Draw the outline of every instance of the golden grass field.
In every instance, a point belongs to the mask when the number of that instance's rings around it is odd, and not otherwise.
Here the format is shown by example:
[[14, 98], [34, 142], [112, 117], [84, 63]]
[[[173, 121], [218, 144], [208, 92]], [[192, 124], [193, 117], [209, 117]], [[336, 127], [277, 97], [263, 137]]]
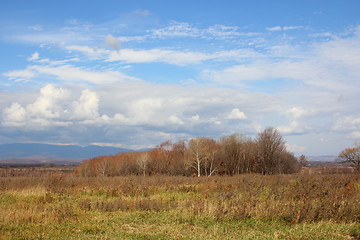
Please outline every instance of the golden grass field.
[[215, 176], [210, 178], [157, 176], [145, 177], [136, 176], [122, 177], [104, 177], [84, 178], [67, 175], [35, 177], [0, 177], [0, 239], [208, 239], [360, 239], [360, 174], [277, 175], [267, 176], [259, 175]]

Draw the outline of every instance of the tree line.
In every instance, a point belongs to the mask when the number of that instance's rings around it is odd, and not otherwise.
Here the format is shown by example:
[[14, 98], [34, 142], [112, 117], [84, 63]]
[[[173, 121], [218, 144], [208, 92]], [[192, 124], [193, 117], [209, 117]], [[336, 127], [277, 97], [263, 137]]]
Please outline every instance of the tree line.
[[298, 159], [290, 152], [286, 148], [284, 139], [276, 129], [272, 128], [268, 128], [261, 132], [254, 138], [248, 137], [242, 134], [235, 134], [228, 136], [224, 136], [217, 140], [203, 137], [189, 140], [180, 140], [176, 142], [167, 141], [161, 144], [152, 150], [141, 152], [130, 152], [122, 153], [112, 156], [103, 156], [87, 160], [77, 167], [76, 174], [87, 177], [94, 176], [154, 175], [210, 176], [215, 174], [226, 175], [231, 175], [247, 173], [274, 174], [289, 174], [297, 172], [306, 161], [306, 157], [302, 156]]

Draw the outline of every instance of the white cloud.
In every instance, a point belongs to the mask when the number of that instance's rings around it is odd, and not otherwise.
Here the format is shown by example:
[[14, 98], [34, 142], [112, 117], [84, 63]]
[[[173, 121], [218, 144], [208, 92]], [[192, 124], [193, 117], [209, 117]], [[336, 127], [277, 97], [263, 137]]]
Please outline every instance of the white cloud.
[[[202, 76], [206, 79], [211, 80], [217, 83], [223, 83], [237, 85], [243, 84], [243, 81], [266, 81], [270, 82], [274, 79], [280, 79], [300, 81], [309, 86], [320, 88], [321, 90], [340, 91], [346, 92], [360, 90], [358, 86], [357, 82], [360, 77], [360, 44], [360, 30], [356, 30], [353, 35], [345, 38], [339, 38], [326, 42], [315, 43], [311, 47], [307, 48], [288, 47], [280, 49], [270, 48], [270, 51], [259, 60], [255, 58], [251, 61], [240, 64], [225, 67], [221, 70], [215, 69], [206, 69], [202, 71]], [[353, 88], [349, 89], [350, 84]]]
[[72, 105], [72, 118], [79, 119], [95, 119], [99, 117], [98, 108], [99, 110], [99, 99], [96, 93], [86, 89], [87, 90], [83, 90], [79, 100], [74, 102]]
[[[254, 134], [261, 129], [262, 124], [268, 126], [266, 115], [270, 113], [280, 113], [276, 97], [271, 95], [254, 93], [244, 93], [236, 89], [191, 85], [186, 87], [174, 85], [148, 83], [140, 81], [90, 87], [79, 93], [78, 87], [73, 88], [70, 95], [61, 94], [61, 89], [68, 91], [62, 88], [46, 86], [42, 89], [40, 95], [31, 102], [26, 104], [9, 106], [9, 111], [3, 111], [3, 117], [2, 126], [20, 126], [28, 131], [46, 128], [48, 137], [61, 133], [64, 139], [69, 137], [72, 141], [87, 144], [95, 139], [99, 142], [105, 142], [111, 139], [115, 142], [132, 145], [160, 144], [163, 140], [204, 136], [217, 137], [236, 132]], [[298, 110], [290, 108], [289, 115], [301, 115], [302, 110], [298, 106]], [[235, 125], [227, 118], [230, 117], [245, 120], [240, 123]], [[37, 113], [31, 112], [29, 106], [37, 106]], [[229, 106], [238, 106], [229, 113]], [[246, 120], [244, 111], [252, 118]], [[54, 94], [54, 100], [49, 96]], [[11, 118], [10, 112], [14, 113]]]
[[101, 142], [93, 142], [89, 145], [101, 146], [105, 146], [114, 147], [123, 148], [125, 147], [124, 144], [118, 143]]
[[355, 131], [351, 132], [348, 136], [353, 139], [360, 139], [360, 131]]
[[175, 22], [170, 25], [164, 28], [160, 29], [156, 29], [152, 31], [152, 36], [160, 38], [167, 37], [194, 37], [199, 35], [199, 29], [196, 28], [191, 25], [192, 24], [179, 22]]
[[6, 126], [20, 126], [25, 124], [26, 116], [26, 111], [20, 104], [16, 103], [12, 103], [10, 107], [4, 109], [3, 112], [3, 124]]
[[32, 54], [31, 57], [30, 57], [26, 60], [31, 61], [35, 61], [39, 59], [39, 54], [40, 53], [36, 52]]
[[284, 26], [283, 29], [284, 31], [291, 30], [300, 29], [304, 27], [302, 26]]
[[43, 31], [36, 33], [19, 34], [6, 37], [10, 40], [30, 43], [41, 44], [60, 45], [65, 43], [69, 44], [73, 44], [81, 42], [87, 42], [92, 41], [93, 37], [79, 31], [62, 31], [58, 29], [57, 30], [59, 31], [53, 32], [45, 32]]
[[289, 126], [281, 126], [277, 127], [277, 128], [281, 134], [288, 134], [301, 133], [302, 131], [302, 130], [299, 125], [298, 121], [291, 121]]
[[164, 102], [162, 98], [158, 97], [145, 97], [141, 98], [139, 95], [140, 99], [135, 100], [131, 102], [128, 102], [129, 106], [130, 106], [129, 113], [133, 122], [139, 124], [143, 123], [150, 124], [155, 124], [155, 125], [160, 123], [164, 121], [155, 117], [158, 112], [162, 109], [163, 105]]
[[292, 115], [293, 119], [296, 119], [305, 115], [309, 113], [309, 110], [303, 109], [298, 107], [294, 107], [292, 108], [288, 110], [287, 109], [287, 113]]
[[200, 116], [197, 114], [193, 116], [190, 118], [196, 121], [199, 121], [200, 120]]
[[221, 83], [221, 82], [228, 83], [236, 84], [240, 82], [240, 81], [253, 80], [272, 79], [277, 78], [294, 79], [301, 80], [314, 79], [311, 75], [315, 75], [320, 74], [318, 69], [314, 66], [309, 63], [305, 62], [291, 62], [287, 61], [283, 62], [275, 62], [268, 60], [253, 62], [249, 64], [244, 64], [232, 66], [220, 71], [208, 70], [204, 70], [202, 74], [206, 76], [216, 82]]
[[[46, 88], [36, 97], [25, 91], [19, 100], [14, 97], [0, 98], [0, 106], [2, 110], [2, 126], [19, 126], [30, 131], [34, 125], [47, 126], [51, 135], [60, 133], [65, 136], [82, 135], [90, 139], [91, 133], [99, 138], [98, 142], [106, 142], [113, 137], [118, 142], [128, 141], [118, 136], [131, 136], [129, 142], [156, 140], [181, 136], [186, 137], [200, 136], [205, 133], [214, 136], [243, 131], [252, 134], [261, 130], [263, 126], [274, 125], [287, 135], [303, 135], [316, 129], [316, 139], [323, 137], [320, 133], [332, 134], [331, 132], [351, 138], [358, 138], [360, 128], [357, 114], [360, 71], [360, 28], [352, 28], [347, 35], [322, 34], [331, 39], [315, 39], [302, 45], [291, 34], [291, 30], [305, 28], [301, 26], [276, 26], [266, 29], [270, 31], [281, 31], [277, 34], [242, 32], [243, 27], [219, 25], [202, 27], [187, 23], [172, 23], [163, 28], [146, 30], [142, 33], [131, 31], [131, 25], [112, 31], [107, 23], [102, 26], [81, 26], [77, 20], [70, 27], [16, 35], [17, 39], [28, 42], [45, 43], [40, 55], [36, 52], [28, 58], [30, 66], [21, 70], [9, 71], [3, 74], [8, 80], [19, 81], [13, 85], [28, 86], [23, 81], [33, 81], [35, 86], [50, 80], [71, 89], [71, 94], [62, 96], [60, 87]], [[194, 79], [191, 83], [184, 86], [173, 84], [147, 83], [123, 73], [142, 73], [142, 63], [148, 63], [145, 73], [159, 62], [183, 67], [185, 79]], [[77, 61], [64, 60], [54, 61], [43, 58], [49, 48], [64, 50], [67, 57], [77, 57]], [[161, 69], [156, 73], [161, 77], [168, 76], [168, 69]], [[119, 44], [124, 41], [133, 41], [124, 48]], [[66, 125], [71, 130], [54, 131]], [[137, 11], [137, 15], [148, 15], [147, 11]], [[124, 63], [133, 69], [123, 69]], [[230, 119], [244, 119], [235, 123]], [[189, 37], [193, 41], [187, 46]]]
[[128, 63], [143, 63], [160, 62], [164, 62], [176, 65], [184, 65], [198, 63], [207, 59], [212, 58], [207, 55], [203, 53], [195, 52], [188, 52], [168, 50], [157, 49], [143, 50], [123, 49], [117, 52], [112, 52], [109, 56], [108, 61], [122, 61]]
[[28, 28], [32, 30], [39, 31], [40, 31], [44, 30], [43, 26], [37, 24], [35, 25], [29, 26]]
[[355, 117], [357, 116], [349, 115], [351, 116], [346, 116], [338, 118], [335, 125], [333, 126], [333, 130], [344, 131], [349, 131], [356, 130], [360, 129], [360, 117]]
[[109, 34], [108, 34], [105, 39], [105, 43], [110, 47], [116, 50], [117, 52], [120, 48], [120, 44], [119, 40], [115, 37]]
[[68, 98], [69, 94], [68, 91], [65, 90], [61, 88], [56, 88], [52, 85], [50, 84], [43, 87], [40, 91], [40, 95], [35, 102], [27, 106], [27, 111], [31, 116], [50, 119], [60, 117], [61, 112], [62, 110], [60, 106], [59, 107], [59, 102], [63, 100]]
[[128, 123], [128, 119], [126, 117], [119, 113], [116, 113], [113, 118], [114, 121], [122, 123]]
[[290, 120], [290, 124], [287, 126], [280, 126], [276, 128], [282, 133], [285, 134], [296, 134], [303, 133], [311, 129], [303, 123], [302, 122], [303, 117], [307, 116], [314, 111], [304, 109], [297, 107], [293, 107], [286, 111], [287, 116]]
[[184, 37], [207, 39], [233, 39], [237, 37], [253, 37], [261, 35], [261, 33], [255, 32], [241, 32], [239, 26], [229, 26], [218, 24], [213, 25], [206, 28], [201, 28], [197, 27], [192, 24], [184, 22], [173, 22], [166, 27], [152, 30], [148, 38], [186, 38]]
[[329, 32], [322, 32], [320, 33], [316, 33], [311, 35], [311, 36], [316, 37], [328, 37], [333, 38], [336, 36]]
[[[31, 128], [35, 126], [37, 128], [44, 126], [68, 126], [77, 121], [92, 121], [97, 122], [102, 121], [106, 122], [108, 120], [104, 115], [100, 117], [98, 112], [99, 104], [99, 100], [96, 93], [87, 89], [82, 91], [80, 98], [76, 101], [71, 102], [70, 91], [66, 89], [56, 87], [50, 84], [49, 84], [40, 89], [40, 94], [33, 103], [28, 103], [25, 108], [18, 103], [13, 103], [8, 107], [3, 110], [2, 126], [23, 126]], [[114, 119], [118, 120], [120, 115], [115, 115]]]
[[70, 46], [65, 46], [65, 49], [69, 50], [70, 52], [75, 51], [80, 52], [84, 54], [92, 60], [96, 60], [105, 58], [109, 53], [109, 51], [101, 48], [97, 48], [86, 46], [72, 45], [68, 45]]
[[28, 81], [37, 77], [44, 76], [48, 75], [62, 81], [72, 83], [83, 83], [100, 84], [116, 82], [129, 81], [137, 81], [137, 78], [128, 76], [119, 71], [93, 71], [67, 64], [58, 63], [62, 65], [59, 65], [55, 62], [50, 62], [46, 65], [34, 65], [27, 68], [23, 70], [19, 70], [8, 72], [3, 74], [11, 80], [20, 81]]
[[184, 125], [184, 123], [179, 117], [175, 115], [172, 115], [167, 119], [172, 123], [180, 125]]
[[297, 153], [301, 153], [306, 152], [308, 148], [305, 146], [293, 144], [290, 144], [286, 143], [286, 149], [291, 152]]
[[275, 27], [270, 27], [266, 28], [266, 30], [271, 31], [285, 31], [298, 29], [305, 28], [302, 26], [282, 26], [284, 27], [278, 26], [273, 26]]
[[75, 45], [64, 46], [64, 48], [72, 52], [73, 51], [79, 52], [87, 56], [91, 60], [104, 60], [110, 62], [119, 61], [125, 63], [145, 63], [162, 62], [182, 66], [193, 64], [203, 63], [205, 61], [236, 61], [240, 62], [247, 61], [251, 59], [262, 59], [265, 55], [248, 48], [228, 50], [212, 52], [204, 52], [184, 50], [176, 50], [156, 48], [148, 49], [136, 49], [126, 48], [118, 49], [118, 51], [111, 51], [103, 48]]
[[38, 128], [41, 126], [64, 126], [69, 124], [66, 121], [62, 121], [64, 110], [64, 102], [68, 99], [69, 95], [69, 91], [61, 88], [57, 88], [53, 85], [49, 84], [40, 89], [40, 94], [34, 102], [30, 103], [25, 107], [21, 106], [19, 103], [12, 103], [10, 107], [3, 109], [3, 117], [2, 126], [23, 126], [32, 128], [33, 127]]
[[281, 31], [282, 29], [282, 27], [278, 26], [273, 26], [275, 27], [270, 27], [266, 28], [266, 30], [271, 31]]
[[120, 61], [128, 63], [144, 63], [159, 62], [163, 62], [176, 65], [183, 66], [191, 64], [198, 64], [208, 60], [217, 61], [246, 61], [250, 59], [257, 58], [261, 58], [262, 55], [253, 51], [245, 49], [239, 50], [221, 51], [212, 53], [208, 53], [187, 51], [181, 51], [158, 49], [141, 50], [127, 49], [123, 49], [117, 52], [111, 52], [107, 60], [110, 61]]
[[21, 70], [17, 70], [4, 73], [3, 75], [7, 77], [11, 80], [20, 81], [30, 81], [35, 75], [35, 74], [31, 69], [27, 68], [28, 69]]
[[221, 125], [222, 122], [217, 118], [219, 117], [213, 117], [211, 118], [207, 121], [216, 125]]
[[229, 119], [247, 119], [247, 117], [244, 112], [241, 112], [238, 108], [234, 108], [236, 109], [233, 109], [229, 115], [226, 117]]

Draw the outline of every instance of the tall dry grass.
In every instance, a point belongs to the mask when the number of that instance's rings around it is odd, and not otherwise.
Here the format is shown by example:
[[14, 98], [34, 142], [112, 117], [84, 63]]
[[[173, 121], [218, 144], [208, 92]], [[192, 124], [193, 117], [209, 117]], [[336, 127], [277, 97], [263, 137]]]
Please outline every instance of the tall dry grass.
[[276, 175], [272, 176], [254, 175], [241, 175], [230, 177], [195, 178], [162, 176], [144, 177], [135, 176], [123, 177], [107, 177], [83, 178], [67, 176], [30, 178], [26, 177], [0, 178], [0, 200], [1, 204], [0, 220], [5, 221], [39, 221], [43, 218], [48, 221], [59, 221], [76, 218], [80, 214], [93, 211], [113, 212], [118, 211], [176, 211], [188, 214], [205, 216], [214, 219], [228, 219], [237, 220], [250, 218], [272, 220], [281, 220], [291, 223], [310, 222], [326, 220], [337, 222], [353, 222], [360, 221], [360, 176], [355, 174], [338, 175]]

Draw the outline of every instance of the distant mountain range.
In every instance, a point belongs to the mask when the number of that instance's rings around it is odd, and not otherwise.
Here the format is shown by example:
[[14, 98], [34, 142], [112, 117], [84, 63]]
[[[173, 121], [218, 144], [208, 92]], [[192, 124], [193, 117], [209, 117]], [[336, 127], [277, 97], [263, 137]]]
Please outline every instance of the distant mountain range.
[[53, 164], [78, 164], [83, 160], [105, 155], [114, 155], [121, 152], [127, 152], [133, 150], [122, 148], [106, 146], [101, 146], [93, 145], [82, 147], [84, 146], [68, 145], [57, 145], [33, 143], [15, 143], [13, 144], [4, 144], [0, 145], [0, 164], [42, 164], [46, 163]]
[[[83, 160], [107, 155], [114, 155], [121, 152], [130, 152], [134, 150], [116, 147], [92, 145], [88, 146], [66, 145], [57, 145], [34, 143], [15, 143], [13, 144], [0, 144], [0, 165], [14, 165], [45, 164], [54, 164], [59, 165], [68, 164], [75, 165], [81, 163]], [[325, 155], [327, 156], [307, 156], [307, 159], [311, 162], [334, 162], [337, 157], [335, 156]], [[149, 150], [151, 149], [142, 149], [136, 151], [142, 151]]]
[[313, 162], [334, 162], [336, 161], [338, 157], [333, 155], [322, 155], [320, 156], [306, 156], [308, 160], [308, 161]]

